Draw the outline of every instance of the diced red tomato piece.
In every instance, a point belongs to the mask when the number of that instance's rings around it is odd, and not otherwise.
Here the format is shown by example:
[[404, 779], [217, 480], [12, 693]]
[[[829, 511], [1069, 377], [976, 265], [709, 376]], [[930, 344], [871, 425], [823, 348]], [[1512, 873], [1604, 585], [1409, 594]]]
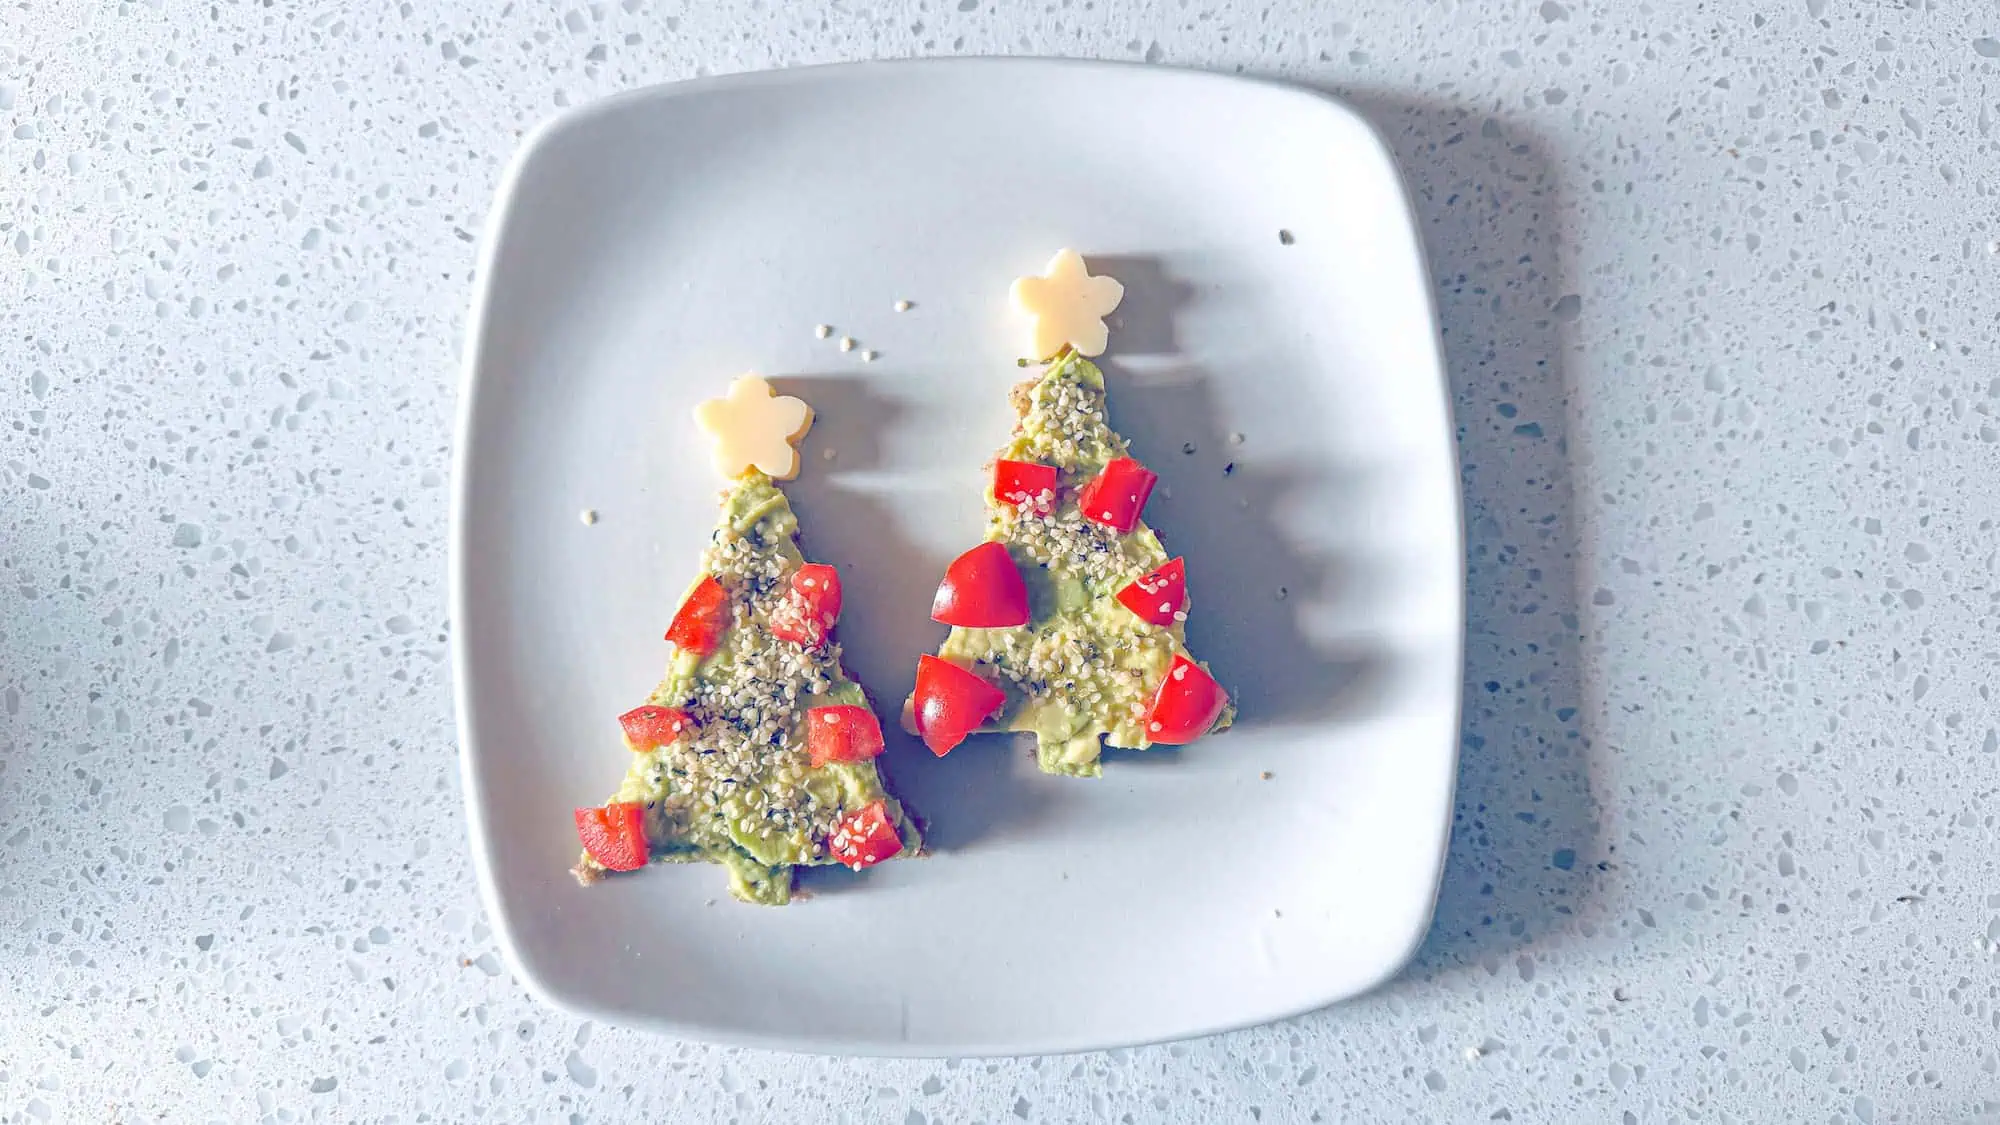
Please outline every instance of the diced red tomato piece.
[[1006, 547], [1002, 543], [986, 542], [964, 553], [951, 563], [934, 599], [932, 619], [949, 625], [982, 628], [1013, 627], [1027, 624], [1030, 619], [1029, 599], [1024, 579]]
[[828, 841], [828, 849], [837, 861], [859, 871], [893, 857], [902, 851], [903, 843], [887, 813], [885, 800], [876, 800], [838, 821]]
[[1047, 515], [1054, 511], [1059, 477], [1057, 467], [1031, 462], [1022, 462], [1001, 459], [994, 464], [993, 496], [999, 501], [1041, 515]]
[[1121, 533], [1128, 533], [1133, 530], [1158, 478], [1137, 461], [1130, 458], [1117, 458], [1108, 463], [1101, 473], [1083, 486], [1078, 497], [1079, 508], [1084, 517]]
[[681, 649], [704, 657], [712, 653], [719, 647], [732, 619], [728, 593], [713, 576], [704, 576], [689, 594], [675, 615], [664, 638]]
[[885, 743], [879, 722], [871, 710], [863, 706], [837, 705], [809, 708], [807, 715], [807, 745], [811, 766], [818, 767], [829, 762], [856, 762], [869, 760], [883, 752]]
[[620, 716], [619, 720], [628, 741], [635, 750], [645, 751], [673, 743], [686, 734], [690, 734], [696, 729], [692, 717], [680, 709], [649, 705], [637, 708]]
[[1209, 731], [1228, 703], [1228, 694], [1201, 666], [1184, 655], [1177, 654], [1154, 699], [1149, 716], [1147, 737], [1153, 742], [1170, 745], [1182, 745], [1193, 741]]
[[636, 803], [613, 803], [599, 808], [579, 808], [575, 810], [575, 821], [581, 843], [587, 853], [605, 868], [614, 871], [630, 871], [645, 866], [649, 856], [643, 821], [643, 807]]
[[914, 720], [917, 732], [935, 756], [943, 757], [1004, 705], [1006, 696], [1001, 689], [973, 672], [940, 658], [920, 655], [914, 693]]
[[793, 574], [786, 599], [772, 615], [770, 628], [777, 637], [809, 648], [816, 648], [827, 640], [840, 613], [842, 605], [842, 586], [836, 569], [832, 565], [807, 563], [803, 565]]
[[1156, 626], [1169, 627], [1177, 620], [1183, 619], [1186, 602], [1185, 567], [1183, 558], [1176, 557], [1154, 571], [1133, 581], [1116, 594], [1118, 600], [1140, 618]]

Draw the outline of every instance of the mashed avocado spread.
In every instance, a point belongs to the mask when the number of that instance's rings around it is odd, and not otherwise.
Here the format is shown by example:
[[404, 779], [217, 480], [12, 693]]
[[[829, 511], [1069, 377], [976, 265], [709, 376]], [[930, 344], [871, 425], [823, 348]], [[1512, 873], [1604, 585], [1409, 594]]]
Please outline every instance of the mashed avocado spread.
[[[647, 703], [685, 713], [693, 732], [651, 749], [633, 743], [629, 770], [612, 801], [642, 805], [646, 845], [653, 862], [707, 862], [727, 869], [731, 894], [744, 901], [781, 906], [791, 898], [794, 867], [839, 863], [828, 847], [843, 819], [879, 800], [907, 856], [919, 848], [918, 833], [898, 802], [886, 793], [873, 760], [810, 762], [805, 731], [810, 708], [845, 705], [866, 708], [869, 701], [842, 669], [837, 638], [809, 648], [772, 633], [773, 614], [782, 612], [791, 579], [805, 561], [796, 544], [797, 520], [783, 493], [764, 475], [754, 471], [732, 483], [703, 561], [701, 585], [712, 577], [728, 595], [728, 626], [717, 647], [706, 655], [676, 647], [665, 677]], [[591, 882], [605, 869], [586, 853], [576, 869], [580, 880]]]
[[[1038, 765], [1046, 773], [1086, 777], [1101, 775], [1100, 746], [1143, 749], [1154, 744], [1147, 721], [1156, 694], [1177, 656], [1185, 656], [1185, 607], [1164, 627], [1144, 620], [1118, 600], [1119, 591], [1170, 561], [1156, 534], [1141, 521], [1124, 533], [1085, 517], [1078, 504], [1079, 491], [1116, 459], [1130, 457], [1125, 441], [1107, 424], [1105, 383], [1098, 367], [1070, 351], [1014, 393], [1020, 416], [1013, 439], [997, 455], [997, 460], [1055, 466], [1060, 480], [1047, 506], [1015, 505], [989, 496], [986, 540], [1005, 544], [1029, 589], [1030, 621], [1025, 627], [953, 629], [937, 655], [988, 677], [1006, 693], [1007, 701], [987, 729], [1031, 732], [1036, 736]], [[1232, 721], [1233, 710], [1225, 708], [1210, 729], [1219, 731]]]

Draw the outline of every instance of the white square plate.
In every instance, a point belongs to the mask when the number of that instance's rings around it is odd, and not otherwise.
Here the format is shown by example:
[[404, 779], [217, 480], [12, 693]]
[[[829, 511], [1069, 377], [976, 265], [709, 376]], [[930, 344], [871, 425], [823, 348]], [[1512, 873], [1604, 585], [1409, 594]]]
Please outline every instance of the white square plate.
[[[1396, 169], [1369, 125], [1344, 106], [1299, 89], [1190, 72], [1102, 64], [977, 60], [828, 67], [694, 82], [619, 97], [558, 118], [528, 138], [500, 190], [478, 279], [458, 434], [453, 576], [458, 711], [473, 842], [488, 908], [520, 979], [556, 1006], [688, 1037], [827, 1052], [950, 1055], [1076, 1050], [1197, 1035], [1296, 1014], [1371, 988], [1405, 963], [1426, 930], [1449, 829], [1461, 675], [1462, 549], [1450, 421], [1426, 271]], [[813, 899], [778, 911], [734, 904], [712, 867], [661, 867], [584, 891], [572, 881], [572, 806], [601, 802], [626, 766], [614, 719], [653, 687], [666, 655], [660, 635], [712, 525], [716, 484], [689, 412], [744, 370], [762, 371], [819, 412], [792, 495], [808, 555], [842, 569], [847, 660], [891, 728], [916, 664], [945, 634], [926, 614], [945, 562], [979, 538], [984, 463], [1006, 438], [1025, 327], [1006, 305], [1007, 285], [1067, 244], [1128, 286], [1106, 358], [1113, 422], [1163, 479], [1146, 517], [1189, 566], [1191, 642], [1241, 704], [1237, 728], [1182, 750], [1112, 753], [1102, 781], [1045, 778], [1008, 738], [976, 737], [940, 761], [894, 730], [883, 769], [930, 828], [932, 858], [808, 876]], [[820, 322], [880, 353], [872, 363], [813, 335]]]

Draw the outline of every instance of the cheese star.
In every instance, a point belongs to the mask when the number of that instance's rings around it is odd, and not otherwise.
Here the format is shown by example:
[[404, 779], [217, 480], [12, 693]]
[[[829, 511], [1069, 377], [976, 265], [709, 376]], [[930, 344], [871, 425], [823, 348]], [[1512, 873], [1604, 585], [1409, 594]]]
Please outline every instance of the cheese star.
[[1125, 288], [1114, 277], [1089, 275], [1083, 258], [1076, 250], [1065, 248], [1056, 253], [1041, 276], [1022, 277], [1014, 282], [1011, 291], [1013, 303], [1032, 318], [1031, 359], [1046, 359], [1056, 354], [1066, 344], [1085, 357], [1095, 357], [1105, 350], [1109, 333], [1103, 321], [1121, 302]]
[[776, 480], [789, 480], [797, 474], [800, 459], [794, 445], [809, 429], [814, 415], [809, 405], [797, 397], [777, 395], [765, 379], [747, 374], [732, 381], [726, 397], [704, 401], [694, 410], [695, 423], [713, 440], [713, 463], [718, 472], [728, 480], [743, 476], [753, 468]]

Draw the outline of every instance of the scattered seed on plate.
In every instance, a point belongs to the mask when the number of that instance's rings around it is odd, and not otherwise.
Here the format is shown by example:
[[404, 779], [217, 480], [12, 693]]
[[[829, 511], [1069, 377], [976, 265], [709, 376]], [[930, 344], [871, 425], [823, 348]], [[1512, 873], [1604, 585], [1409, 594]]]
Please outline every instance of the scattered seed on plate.
[[836, 457], [836, 451], [831, 448], [827, 448], [822, 451], [822, 458], [827, 461], [833, 461]]
[[861, 357], [864, 362], [872, 362], [876, 359], [878, 354], [875, 350], [869, 349], [862, 352]]
[[1233, 445], [1240, 445], [1244, 443], [1245, 439], [1245, 435], [1240, 432], [1232, 432], [1229, 436], [1229, 442]]
[[913, 308], [913, 302], [906, 299], [895, 301], [894, 307], [895, 311], [902, 312], [908, 311]]
[[1294, 235], [1287, 229], [1280, 229], [1278, 233], [1279, 242], [1283, 245], [1293, 245], [1295, 241]]
[[1274, 776], [1271, 770], [1260, 771], [1260, 779], [1270, 781]]
[[853, 350], [856, 345], [855, 339], [843, 336], [838, 342], [839, 351], [848, 352]]
[[594, 525], [598, 520], [598, 514], [596, 510], [586, 508], [581, 511], [580, 516], [581, 522], [586, 525]]

